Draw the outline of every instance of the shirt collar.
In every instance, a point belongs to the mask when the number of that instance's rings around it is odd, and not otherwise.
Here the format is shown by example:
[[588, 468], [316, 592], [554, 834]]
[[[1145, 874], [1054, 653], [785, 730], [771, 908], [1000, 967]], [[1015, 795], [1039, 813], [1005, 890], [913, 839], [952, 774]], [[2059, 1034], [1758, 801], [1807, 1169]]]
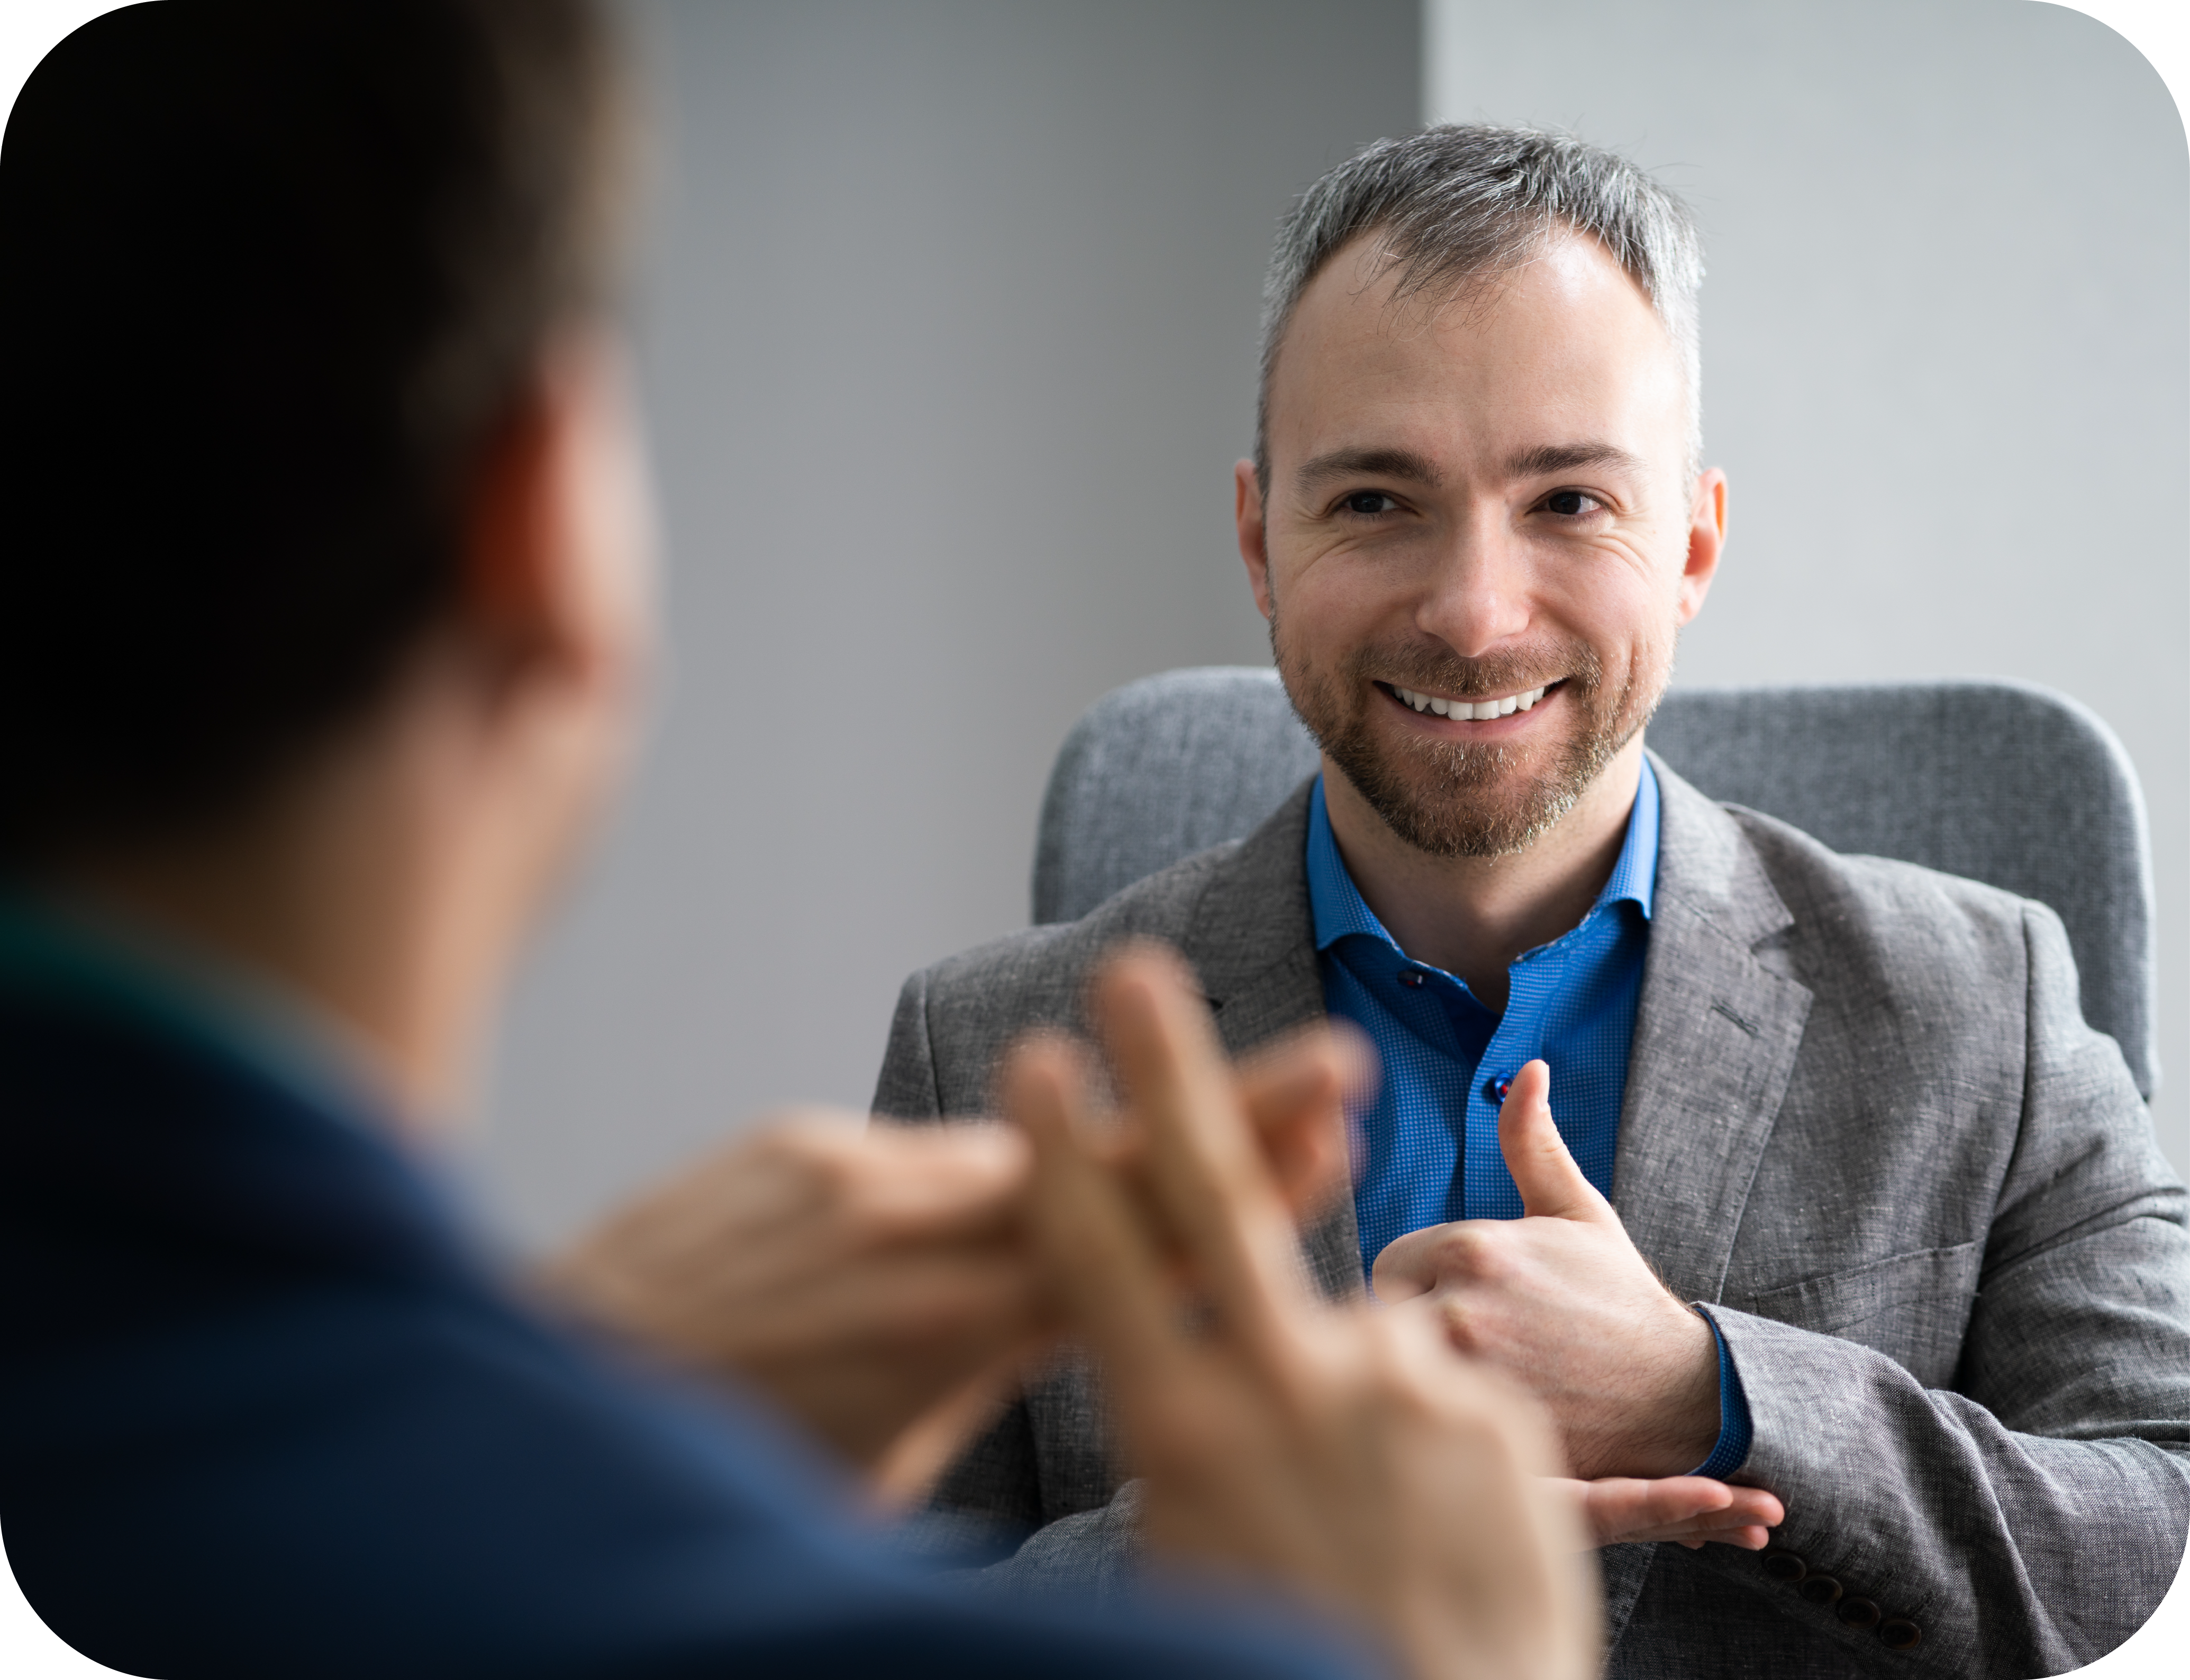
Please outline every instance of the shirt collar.
[[[1361, 897], [1341, 856], [1329, 822], [1323, 778], [1319, 774], [1311, 799], [1307, 846], [1307, 869], [1317, 950], [1321, 951], [1349, 935], [1364, 935], [1399, 947]], [[1660, 840], [1660, 789], [1648, 756], [1644, 756], [1622, 849], [1591, 911], [1622, 901], [1635, 902], [1646, 920], [1651, 916]]]
[[321, 1109], [351, 1117], [381, 1113], [389, 1104], [364, 1051], [342, 1027], [285, 991], [197, 951], [74, 903], [0, 883], [0, 973], [39, 991], [72, 995], [138, 1017], [241, 1062]]

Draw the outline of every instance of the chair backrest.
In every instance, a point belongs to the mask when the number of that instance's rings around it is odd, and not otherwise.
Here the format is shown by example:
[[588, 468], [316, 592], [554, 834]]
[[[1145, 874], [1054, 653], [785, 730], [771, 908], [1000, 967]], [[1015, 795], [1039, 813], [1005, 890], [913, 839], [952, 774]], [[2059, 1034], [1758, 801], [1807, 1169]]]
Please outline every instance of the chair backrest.
[[[2141, 790], [2125, 752], [2108, 727], [2079, 704], [2037, 686], [1994, 680], [1926, 683], [1673, 691], [1648, 727], [1651, 747], [1705, 794], [1781, 817], [1841, 852], [1896, 857], [1989, 883], [2049, 904], [2063, 919], [2079, 964], [2085, 1019], [2117, 1040], [2140, 1089], [2148, 1098], [2159, 1078], [2153, 1048], [2156, 931], [2147, 832]], [[1318, 755], [1270, 670], [1220, 667], [1175, 670], [1127, 685], [1098, 699], [1074, 726], [1059, 752], [1043, 800], [1034, 879], [1035, 921], [1073, 920], [1125, 886], [1205, 847], [1251, 833], [1318, 764]]]

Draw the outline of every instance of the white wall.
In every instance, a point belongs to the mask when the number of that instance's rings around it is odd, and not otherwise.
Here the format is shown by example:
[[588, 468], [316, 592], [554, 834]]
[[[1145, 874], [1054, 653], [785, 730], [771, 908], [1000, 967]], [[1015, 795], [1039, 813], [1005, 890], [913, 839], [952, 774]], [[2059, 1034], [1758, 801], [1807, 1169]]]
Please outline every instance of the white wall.
[[1806, 6], [1711, 0], [1429, 0], [1425, 102], [1434, 117], [1564, 125], [1651, 166], [1697, 208], [1708, 246], [1704, 318], [1706, 455], [1732, 478], [1731, 546], [1706, 612], [1684, 641], [1678, 681], [1711, 684], [2006, 674], [2048, 683], [2090, 704], [2125, 741], [2150, 804], [2161, 923], [2159, 1131], [2176, 1163], [2190, 1171], [2190, 161], [2176, 109], [2156, 73], [2122, 37], [2081, 13], [2023, 0], [1852, 0]]
[[644, 391], [655, 435], [670, 555], [672, 671], [634, 802], [524, 987], [508, 1027], [495, 1116], [480, 1161], [492, 1205], [520, 1239], [540, 1242], [769, 1104], [803, 1096], [865, 1106], [899, 983], [911, 969], [1025, 923], [1034, 821], [1050, 755], [1084, 704], [1118, 682], [1180, 664], [1262, 659], [1262, 635], [1231, 547], [1229, 467], [1250, 443], [1259, 276], [1289, 196], [1360, 144], [1416, 123], [1420, 86], [1419, 0], [1109, 0], [1097, 6], [987, 0], [667, 0], [648, 6], [665, 165], [639, 310]]

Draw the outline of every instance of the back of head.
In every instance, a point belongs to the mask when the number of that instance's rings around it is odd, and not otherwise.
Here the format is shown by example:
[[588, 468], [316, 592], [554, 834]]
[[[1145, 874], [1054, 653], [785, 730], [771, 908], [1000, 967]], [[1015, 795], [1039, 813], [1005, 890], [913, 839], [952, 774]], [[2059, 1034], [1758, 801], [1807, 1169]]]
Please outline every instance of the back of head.
[[0, 863], [34, 868], [80, 848], [135, 844], [217, 815], [272, 779], [371, 702], [451, 594], [466, 473], [524, 392], [553, 333], [600, 300], [612, 247], [605, 222], [617, 89], [602, 20], [583, 0], [162, 0], [103, 15], [58, 46], [23, 88], [0, 151]]
[[1403, 139], [1378, 141], [1326, 173], [1302, 196], [1281, 225], [1265, 282], [1256, 466], [1268, 492], [1268, 392], [1285, 330], [1308, 284], [1341, 250], [1364, 236], [1374, 237], [1382, 265], [1399, 269], [1398, 296], [1464, 292], [1529, 260], [1546, 237], [1570, 232], [1595, 239], [1648, 297], [1683, 362], [1688, 382], [1691, 471], [1701, 466], [1698, 294], [1703, 274], [1700, 245], [1691, 216], [1679, 199], [1627, 159], [1561, 133], [1478, 124], [1434, 126]]

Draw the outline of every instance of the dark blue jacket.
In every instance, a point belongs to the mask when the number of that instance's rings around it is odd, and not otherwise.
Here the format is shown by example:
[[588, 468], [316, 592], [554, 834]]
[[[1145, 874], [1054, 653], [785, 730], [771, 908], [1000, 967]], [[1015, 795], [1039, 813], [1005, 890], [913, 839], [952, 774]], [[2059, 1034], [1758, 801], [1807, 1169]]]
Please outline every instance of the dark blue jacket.
[[147, 1014], [0, 976], [0, 1536], [31, 1604], [77, 1650], [142, 1676], [428, 1676], [940, 1675], [1332, 1676], [1346, 1667], [1336, 1646], [1273, 1612], [984, 1605], [892, 1558], [841, 1516], [845, 1494], [796, 1440], [755, 1409], [677, 1390], [561, 1333], [519, 1306], [468, 1244], [439, 1191], [373, 1125]]

